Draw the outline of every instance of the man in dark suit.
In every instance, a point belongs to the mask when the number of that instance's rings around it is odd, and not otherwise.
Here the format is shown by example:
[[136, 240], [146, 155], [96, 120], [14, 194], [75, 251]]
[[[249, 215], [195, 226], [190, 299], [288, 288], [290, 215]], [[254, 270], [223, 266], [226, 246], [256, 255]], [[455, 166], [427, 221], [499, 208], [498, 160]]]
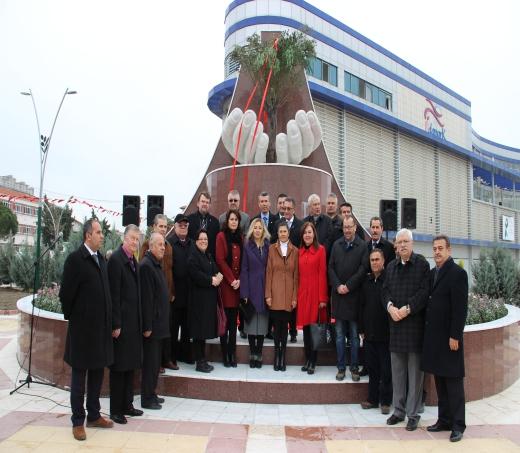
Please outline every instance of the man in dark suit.
[[112, 305], [112, 335], [114, 339], [114, 362], [110, 368], [110, 418], [115, 422], [121, 424], [128, 423], [125, 415], [136, 416], [141, 416], [144, 412], [133, 407], [133, 393], [134, 373], [136, 369], [140, 369], [142, 364], [142, 333], [139, 272], [135, 255], [138, 250], [140, 230], [136, 225], [130, 224], [125, 229], [123, 243], [112, 255], [108, 263], [108, 273]]
[[380, 217], [375, 216], [370, 219], [370, 230], [371, 238], [367, 242], [369, 252], [374, 249], [380, 249], [383, 251], [385, 267], [395, 258], [395, 253], [393, 244], [387, 240], [382, 237], [383, 231], [383, 223]]
[[[189, 292], [190, 289], [187, 262], [193, 242], [188, 235], [189, 222], [188, 217], [183, 214], [177, 214], [174, 221], [174, 233], [169, 236], [168, 240], [172, 247], [173, 251], [173, 276], [176, 292], [176, 296], [171, 308], [171, 346], [172, 360], [176, 365], [178, 360], [188, 363], [193, 363], [190, 339], [188, 328], [188, 317], [187, 312], [188, 308]], [[179, 329], [180, 331], [180, 342], [179, 339]]]
[[451, 256], [451, 249], [449, 237], [440, 234], [433, 239], [433, 253], [436, 267], [430, 271], [430, 294], [427, 306], [421, 369], [434, 375], [438, 399], [438, 420], [434, 425], [428, 426], [427, 430], [431, 432], [447, 431], [451, 430], [450, 441], [455, 442], [462, 439], [465, 428], [465, 400], [463, 380], [465, 372], [464, 367], [463, 333], [466, 320], [468, 304], [468, 277], [466, 271], [455, 263]]
[[416, 430], [420, 419], [419, 412], [422, 401], [424, 374], [420, 369], [420, 363], [424, 333], [424, 312], [428, 298], [429, 272], [429, 265], [424, 257], [413, 252], [413, 239], [412, 232], [407, 229], [401, 229], [396, 236], [399, 258], [392, 261], [386, 269], [386, 276], [383, 286], [383, 305], [390, 315], [390, 335], [389, 348], [391, 357], [394, 413], [386, 420], [389, 426], [404, 421], [405, 414], [408, 418], [406, 429], [410, 431]]
[[332, 235], [332, 220], [321, 212], [321, 198], [316, 194], [311, 194], [308, 198], [309, 215], [303, 219], [303, 222], [309, 222], [313, 223], [316, 229], [318, 242], [325, 247], [328, 257], [331, 245], [330, 242]]
[[[245, 212], [240, 209], [240, 192], [236, 189], [232, 189], [228, 194], [227, 198], [228, 204], [228, 210], [235, 210], [239, 211], [240, 217], [240, 227], [243, 234], [246, 234], [249, 227], [250, 219], [249, 215]], [[225, 221], [227, 210], [219, 216], [219, 224], [221, 229]]]
[[[266, 192], [261, 192], [258, 196], [258, 203], [260, 211], [254, 218], [260, 218], [265, 226], [272, 237], [275, 233], [275, 227], [276, 221], [280, 219], [279, 215], [270, 213], [270, 208], [271, 205], [270, 200], [270, 195]], [[247, 230], [242, 233], [246, 234]]]
[[188, 215], [189, 226], [188, 235], [192, 240], [196, 240], [196, 233], [203, 228], [207, 231], [208, 239], [208, 250], [215, 260], [216, 242], [216, 237], [220, 229], [220, 225], [218, 219], [209, 213], [209, 209], [211, 204], [211, 197], [209, 193], [205, 192], [200, 192], [197, 204], [197, 212]]
[[59, 296], [64, 316], [68, 323], [64, 360], [71, 366], [71, 393], [70, 398], [72, 413], [73, 435], [76, 440], [86, 440], [86, 435], [84, 427], [85, 417], [84, 400], [86, 379], [88, 381], [87, 394], [87, 427], [111, 428], [114, 424], [100, 415], [100, 405], [99, 398], [105, 367], [113, 364], [112, 309], [106, 263], [102, 255], [98, 251], [102, 245], [104, 236], [99, 222], [95, 219], [90, 219], [83, 225], [83, 244], [68, 256], [65, 262]]
[[355, 234], [357, 226], [352, 216], [346, 216], [343, 222], [344, 237], [337, 240], [332, 247], [328, 268], [329, 283], [332, 289], [331, 306], [331, 315], [335, 318], [337, 363], [338, 370], [336, 378], [339, 382], [345, 378], [346, 365], [345, 336], [349, 335], [351, 351], [350, 369], [352, 380], [356, 382], [360, 380], [358, 365], [359, 341], [357, 327], [360, 288], [367, 271], [367, 250], [363, 241]]
[[161, 263], [165, 250], [165, 239], [160, 233], [152, 233], [149, 242], [149, 248], [141, 262], [140, 273], [140, 278], [143, 333], [143, 359], [141, 389], [141, 407], [148, 409], [161, 409], [161, 403], [165, 401], [157, 396], [156, 390], [161, 359], [161, 342], [170, 336], [169, 325], [169, 301], [168, 288], [164, 274], [161, 268]]
[[284, 203], [285, 199], [288, 195], [284, 193], [280, 193], [277, 197], [277, 211], [276, 215], [278, 216], [277, 220], [283, 218], [284, 216]]

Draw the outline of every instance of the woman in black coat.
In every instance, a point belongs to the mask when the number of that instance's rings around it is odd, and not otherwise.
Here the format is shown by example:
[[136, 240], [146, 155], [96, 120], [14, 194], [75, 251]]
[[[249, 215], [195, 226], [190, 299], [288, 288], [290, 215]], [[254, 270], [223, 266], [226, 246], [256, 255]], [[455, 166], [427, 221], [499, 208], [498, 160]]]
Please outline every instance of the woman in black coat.
[[191, 282], [191, 290], [188, 308], [189, 331], [193, 340], [193, 350], [196, 362], [196, 371], [207, 373], [211, 372], [214, 367], [208, 363], [205, 357], [205, 339], [217, 338], [217, 311], [218, 289], [223, 277], [219, 271], [214, 259], [208, 251], [208, 236], [206, 230], [202, 229], [195, 235], [195, 246], [188, 259], [188, 271]]
[[118, 423], [126, 423], [125, 415], [140, 415], [141, 411], [133, 408], [133, 391], [134, 371], [142, 366], [142, 332], [139, 271], [134, 255], [138, 248], [139, 240], [139, 228], [134, 225], [129, 225], [126, 229], [122, 244], [112, 255], [107, 265], [112, 303], [112, 325], [114, 341], [114, 362], [110, 369], [110, 418]]

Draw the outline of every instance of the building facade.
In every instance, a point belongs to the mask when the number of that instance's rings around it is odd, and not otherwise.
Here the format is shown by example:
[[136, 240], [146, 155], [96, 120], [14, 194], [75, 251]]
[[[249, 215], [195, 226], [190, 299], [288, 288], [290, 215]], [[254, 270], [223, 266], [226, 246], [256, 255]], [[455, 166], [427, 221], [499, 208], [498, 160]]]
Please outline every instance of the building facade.
[[[17, 218], [18, 222], [18, 231], [14, 238], [14, 245], [19, 246], [26, 244], [31, 246], [35, 245], [37, 228], [37, 214], [38, 208], [37, 197], [34, 196], [34, 189], [23, 182], [19, 182], [11, 175], [0, 176], [0, 202], [13, 211]], [[5, 240], [1, 240], [0, 243], [5, 242]]]
[[520, 220], [520, 150], [492, 142], [480, 136], [471, 127], [471, 102], [376, 43], [303, 0], [234, 0], [225, 12], [225, 38], [224, 81], [209, 91], [208, 107], [219, 117], [225, 117], [237, 78], [238, 66], [227, 57], [235, 45], [243, 45], [251, 34], [264, 31], [305, 30], [316, 42], [316, 57], [308, 74], [309, 86], [315, 109], [322, 126], [326, 152], [343, 195], [353, 204], [356, 217], [367, 228], [370, 217], [379, 214], [379, 200], [386, 199], [417, 198], [417, 227], [414, 233], [417, 250], [431, 259], [431, 241], [433, 234], [444, 233], [452, 237], [454, 257], [470, 270], [473, 260], [478, 259], [481, 248], [499, 244], [509, 250], [518, 260], [520, 247], [518, 227]]

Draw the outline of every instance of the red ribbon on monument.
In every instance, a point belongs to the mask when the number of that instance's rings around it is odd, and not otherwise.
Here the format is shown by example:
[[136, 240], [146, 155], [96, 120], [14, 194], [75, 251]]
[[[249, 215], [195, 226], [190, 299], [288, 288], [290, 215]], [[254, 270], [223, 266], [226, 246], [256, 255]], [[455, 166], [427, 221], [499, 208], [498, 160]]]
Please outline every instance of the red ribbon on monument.
[[[267, 123], [267, 114], [264, 110], [265, 100], [269, 87], [272, 74], [272, 68], [270, 68], [267, 78], [266, 85], [262, 97], [259, 111], [253, 134], [253, 139], [249, 151], [249, 156], [251, 155], [254, 144], [255, 143], [258, 126], [261, 120]], [[236, 147], [230, 182], [230, 191], [234, 188], [236, 165], [242, 132], [242, 123], [240, 126]], [[244, 181], [243, 202], [243, 211], [247, 212], [247, 197], [248, 193], [249, 171], [248, 167], [246, 165], [244, 172]], [[251, 92], [245, 107], [244, 112], [248, 109], [258, 86], [258, 81]], [[274, 49], [278, 52], [278, 38], [276, 38], [273, 44]], [[263, 70], [267, 65], [267, 60], [266, 60], [262, 69]]]

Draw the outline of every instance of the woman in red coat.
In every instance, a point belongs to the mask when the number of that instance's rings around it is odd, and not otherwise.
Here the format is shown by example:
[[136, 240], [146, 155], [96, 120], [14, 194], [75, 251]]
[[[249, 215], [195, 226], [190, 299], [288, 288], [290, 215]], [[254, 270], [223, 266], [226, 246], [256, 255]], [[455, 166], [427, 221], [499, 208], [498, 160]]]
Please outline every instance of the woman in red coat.
[[327, 316], [326, 307], [328, 299], [327, 280], [326, 251], [324, 247], [318, 243], [316, 230], [314, 225], [310, 222], [306, 222], [302, 228], [301, 246], [299, 250], [299, 274], [297, 324], [303, 326], [303, 336], [306, 359], [306, 364], [300, 369], [309, 374], [314, 374], [318, 352], [312, 349], [310, 329], [310, 325], [317, 322], [319, 313], [321, 322], [326, 322]]
[[225, 221], [222, 227], [222, 231], [217, 234], [216, 241], [216, 262], [220, 271], [224, 277], [220, 287], [221, 295], [227, 319], [226, 332], [220, 339], [224, 367], [237, 367], [235, 355], [236, 346], [237, 312], [238, 312], [241, 262], [242, 250], [243, 245], [242, 238], [242, 233], [240, 227], [240, 214], [238, 210], [229, 210], [226, 214]]

